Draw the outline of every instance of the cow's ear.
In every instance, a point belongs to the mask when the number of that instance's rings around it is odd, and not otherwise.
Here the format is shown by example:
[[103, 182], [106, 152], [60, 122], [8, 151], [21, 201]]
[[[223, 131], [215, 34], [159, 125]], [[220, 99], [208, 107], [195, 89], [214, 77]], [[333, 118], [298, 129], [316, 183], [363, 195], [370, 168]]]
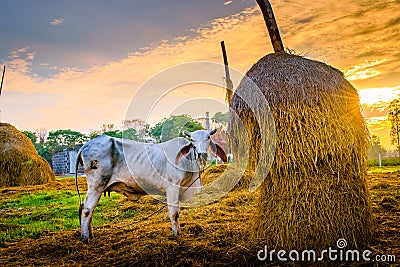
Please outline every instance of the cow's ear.
[[214, 135], [216, 133], [217, 129], [214, 129], [210, 131], [210, 135]]
[[189, 131], [185, 130], [184, 129], [184, 134], [189, 137], [191, 137], [191, 133]]
[[179, 163], [183, 157], [184, 157], [189, 153], [190, 149], [193, 145], [192, 143], [189, 143], [187, 144], [180, 149], [177, 155], [175, 160], [175, 164], [179, 164]]
[[227, 156], [225, 152], [222, 148], [221, 146], [220, 146], [216, 143], [212, 141], [210, 143], [211, 149], [220, 159], [221, 157], [221, 159], [225, 164], [228, 160], [227, 159]]

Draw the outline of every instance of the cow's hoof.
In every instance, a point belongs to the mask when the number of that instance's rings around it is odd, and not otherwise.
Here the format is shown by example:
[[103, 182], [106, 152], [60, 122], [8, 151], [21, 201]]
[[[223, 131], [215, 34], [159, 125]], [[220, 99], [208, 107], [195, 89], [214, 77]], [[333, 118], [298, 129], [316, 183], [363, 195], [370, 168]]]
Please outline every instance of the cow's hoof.
[[86, 236], [82, 236], [82, 242], [86, 244], [90, 243], [89, 242], [89, 238]]
[[172, 233], [172, 237], [176, 239], [178, 239], [180, 236], [180, 232], [176, 233]]

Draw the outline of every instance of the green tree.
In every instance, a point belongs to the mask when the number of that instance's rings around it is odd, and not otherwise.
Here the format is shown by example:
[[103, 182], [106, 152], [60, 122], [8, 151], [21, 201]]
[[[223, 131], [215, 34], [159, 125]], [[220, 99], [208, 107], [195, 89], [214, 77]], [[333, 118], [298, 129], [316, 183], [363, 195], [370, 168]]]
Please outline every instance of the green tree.
[[39, 143], [35, 143], [35, 147], [38, 154], [46, 160], [47, 160], [50, 165], [52, 164], [52, 151], [50, 147], [45, 144], [47, 143], [43, 144]]
[[103, 134], [111, 137], [120, 138], [138, 141], [139, 138], [136, 130], [132, 128], [130, 128], [123, 131], [119, 130], [112, 130], [104, 132], [98, 131], [94, 131], [90, 132], [89, 137], [89, 139], [93, 139]]
[[[125, 140], [126, 139], [138, 141], [139, 139], [139, 137], [138, 133], [135, 129], [131, 128], [127, 128], [129, 129], [124, 130], [122, 134], [122, 136]], [[141, 141], [142, 141], [144, 140], [139, 140]]]
[[54, 152], [59, 151], [65, 148], [72, 148], [78, 145], [80, 145], [84, 143], [88, 140], [88, 138], [85, 134], [75, 131], [69, 129], [67, 130], [58, 130], [49, 132], [45, 146], [50, 149], [50, 151]]
[[151, 136], [157, 140], [157, 142], [164, 142], [172, 139], [179, 136], [183, 136], [183, 130], [187, 130], [191, 132], [197, 130], [204, 129], [201, 124], [192, 119], [189, 115], [180, 115], [176, 116], [172, 116], [168, 119], [164, 119], [160, 122], [155, 125], [150, 131]]
[[34, 132], [28, 131], [22, 131], [22, 133], [28, 137], [32, 142], [34, 144], [36, 144], [37, 140], [36, 134]]
[[221, 112], [217, 112], [217, 114], [216, 112], [212, 118], [212, 120], [216, 122], [217, 123], [221, 124], [225, 126], [228, 124], [229, 120], [229, 113], [227, 112], [223, 113]]
[[[124, 138], [129, 139], [135, 140], [143, 142], [145, 141], [147, 136], [148, 136], [149, 131], [148, 131], [150, 127], [149, 124], [144, 121], [140, 119], [127, 119], [122, 122], [122, 128], [124, 131], [124, 134], [123, 133]], [[136, 135], [136, 137], [132, 136], [132, 138], [128, 138], [124, 137], [125, 133], [128, 137], [131, 133], [132, 134]], [[125, 132], [125, 131], [129, 130], [126, 134]], [[132, 131], [135, 130], [136, 134]]]
[[111, 130], [109, 131], [103, 132], [103, 134], [111, 137], [122, 138], [122, 131], [118, 130]]
[[391, 124], [390, 135], [392, 145], [395, 145], [397, 150], [400, 156], [400, 100], [396, 99], [391, 102], [389, 106], [389, 110], [388, 119]]
[[157, 123], [154, 127], [150, 128], [150, 133], [151, 137], [153, 137], [158, 142], [162, 141], [161, 140], [161, 137], [163, 125], [167, 119], [165, 117], [163, 120]]
[[[27, 131], [22, 131], [22, 133], [26, 135], [32, 142], [38, 154], [39, 155], [45, 159], [50, 165], [52, 161], [52, 153], [48, 145], [45, 143], [38, 142], [37, 134], [35, 132]], [[43, 142], [43, 139], [39, 139], [42, 140]]]
[[94, 139], [102, 134], [102, 132], [98, 130], [93, 130], [92, 132], [91, 130], [88, 136], [90, 140]]
[[48, 146], [45, 143], [43, 144], [39, 142], [37, 142], [38, 140], [36, 134], [36, 133], [29, 131], [22, 131], [22, 133], [26, 135], [32, 142], [33, 143], [38, 154], [51, 164], [52, 160], [52, 153]]

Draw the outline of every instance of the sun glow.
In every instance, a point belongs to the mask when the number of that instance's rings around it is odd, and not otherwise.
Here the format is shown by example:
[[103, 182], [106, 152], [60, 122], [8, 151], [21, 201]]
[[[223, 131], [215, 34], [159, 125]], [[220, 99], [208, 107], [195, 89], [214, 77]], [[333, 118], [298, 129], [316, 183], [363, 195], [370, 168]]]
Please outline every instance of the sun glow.
[[363, 89], [358, 91], [360, 98], [360, 103], [363, 104], [370, 106], [375, 106], [373, 105], [378, 104], [382, 105], [383, 103], [387, 103], [387, 106], [394, 98], [399, 98], [400, 94], [400, 86], [395, 86], [397, 87], [391, 87], [373, 88]]

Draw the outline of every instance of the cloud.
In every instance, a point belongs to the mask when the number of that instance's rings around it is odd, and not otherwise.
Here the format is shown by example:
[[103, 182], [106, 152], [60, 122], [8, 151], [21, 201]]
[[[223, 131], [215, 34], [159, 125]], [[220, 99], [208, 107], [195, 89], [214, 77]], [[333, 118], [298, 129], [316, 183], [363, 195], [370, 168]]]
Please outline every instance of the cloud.
[[374, 67], [378, 66], [383, 63], [388, 61], [388, 59], [383, 59], [381, 60], [367, 61], [361, 64], [352, 67], [346, 70], [344, 70], [344, 73], [347, 79], [351, 81], [356, 80], [362, 80], [374, 77], [379, 75], [381, 72]]
[[[36, 52], [32, 51], [31, 51], [30, 47], [25, 47], [21, 48], [18, 48], [11, 52], [5, 61], [3, 61], [3, 64], [6, 65], [9, 70], [12, 70], [19, 73], [30, 73], [32, 70], [32, 62], [35, 58]], [[9, 78], [8, 76], [7, 79]]]
[[[87, 70], [65, 69], [60, 70], [57, 74], [47, 79], [40, 79], [27, 72], [10, 71], [3, 104], [8, 106], [13, 104], [8, 102], [6, 92], [20, 92], [20, 104], [29, 103], [31, 94], [57, 95], [50, 104], [32, 108], [29, 113], [22, 117], [25, 121], [24, 128], [32, 129], [37, 128], [37, 122], [45, 122], [50, 129], [65, 128], [85, 130], [96, 128], [105, 122], [113, 122], [117, 124], [124, 119], [126, 109], [137, 88], [150, 77], [160, 71], [171, 66], [187, 62], [207, 60], [222, 63], [219, 41], [225, 38], [232, 65], [241, 69], [245, 70], [258, 58], [265, 52], [261, 50], [255, 53], [250, 49], [249, 40], [243, 40], [242, 36], [238, 36], [237, 32], [252, 32], [253, 23], [241, 25], [240, 21], [246, 22], [250, 18], [253, 11], [247, 10], [227, 18], [217, 19], [204, 27], [196, 29], [197, 36], [193, 38], [184, 37], [173, 42], [162, 41], [155, 46], [137, 53], [132, 52], [127, 58], [100, 66], [95, 66]], [[12, 108], [2, 114], [10, 121], [21, 120], [21, 117], [13, 119]], [[181, 97], [188, 98], [194, 95], [185, 91], [176, 94]], [[264, 35], [264, 29], [260, 27], [259, 35]], [[224, 94], [219, 94], [222, 101], [224, 103]], [[223, 78], [223, 68], [221, 68], [221, 82]], [[163, 118], [166, 114], [159, 114], [159, 119]], [[25, 120], [32, 115], [33, 120]], [[238, 85], [239, 80], [233, 81]], [[44, 63], [43, 67], [49, 66]]]
[[20, 48], [15, 50], [10, 53], [10, 56], [11, 58], [18, 57], [18, 54], [25, 53], [29, 50], [29, 47], [22, 47], [24, 48]]
[[[143, 82], [163, 69], [186, 62], [203, 61], [222, 62], [220, 47], [220, 41], [225, 40], [230, 66], [245, 73], [260, 57], [273, 52], [263, 18], [257, 6], [229, 16], [215, 19], [202, 26], [191, 30], [190, 34], [185, 33], [171, 40], [165, 39], [136, 51], [132, 51], [123, 59], [83, 70], [72, 68], [58, 68], [58, 72], [49, 78], [39, 78], [32, 74], [30, 65], [36, 56], [30, 48], [23, 48], [10, 53], [10, 63], [15, 65], [7, 74], [2, 106], [8, 106], [1, 115], [9, 121], [17, 121], [23, 129], [33, 129], [38, 127], [38, 123], [51, 129], [68, 128], [85, 131], [97, 128], [104, 122], [112, 122], [117, 124], [123, 119], [131, 98]], [[384, 8], [377, 8], [373, 5], [362, 5], [369, 1], [330, 1], [317, 0], [311, 5], [306, 0], [292, 2], [275, 1], [274, 6], [275, 13], [282, 35], [284, 45], [309, 58], [325, 62], [344, 71], [350, 81], [358, 88], [365, 115], [372, 130], [384, 134], [382, 127], [387, 130], [387, 125], [375, 118], [385, 117], [386, 107], [393, 98], [399, 97], [400, 87], [400, 75], [395, 75], [400, 66], [400, 56], [397, 43], [392, 40], [400, 37], [398, 30], [400, 26], [396, 20], [396, 3], [389, 4]], [[20, 107], [29, 106], [33, 95], [50, 99], [23, 112], [16, 112]], [[175, 92], [174, 97], [188, 100], [194, 92], [184, 88]], [[381, 32], [360, 33], [360, 29], [368, 26], [384, 28]], [[223, 99], [223, 94], [210, 89], [207, 93]], [[18, 93], [18, 99], [8, 100], [7, 93]], [[44, 63], [38, 63], [43, 68], [57, 68]], [[167, 110], [166, 105], [176, 103], [165, 101], [165, 107], [159, 110]], [[153, 120], [161, 119], [167, 115], [160, 112], [159, 117]], [[235, 86], [241, 81], [237, 77], [234, 81]]]
[[50, 22], [51, 25], [56, 26], [60, 25], [64, 23], [64, 19], [62, 18], [54, 18], [56, 19], [52, 19]]
[[48, 63], [41, 63], [39, 64], [40, 68], [50, 70], [58, 70], [58, 67], [57, 66], [53, 66]]

